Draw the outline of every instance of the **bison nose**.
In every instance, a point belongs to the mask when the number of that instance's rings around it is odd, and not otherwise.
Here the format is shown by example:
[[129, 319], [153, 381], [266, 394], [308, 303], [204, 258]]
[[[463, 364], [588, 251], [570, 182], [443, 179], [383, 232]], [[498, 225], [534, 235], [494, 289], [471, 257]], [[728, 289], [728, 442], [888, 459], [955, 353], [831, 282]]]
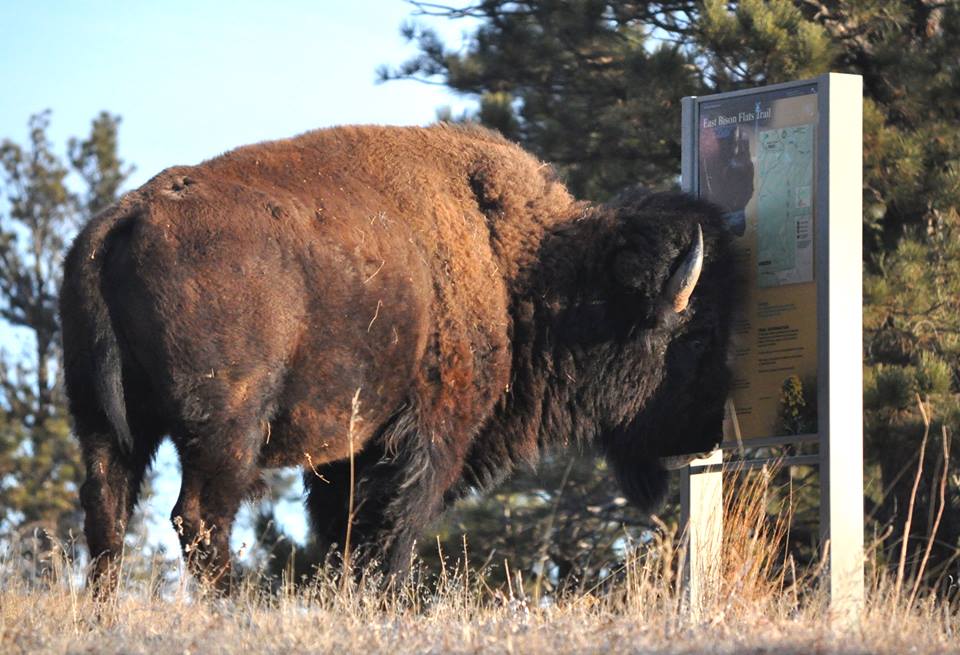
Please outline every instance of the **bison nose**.
[[711, 451], [701, 453], [681, 455], [663, 457], [659, 458], [660, 465], [667, 470], [678, 470], [688, 465], [694, 460], [703, 458], [708, 456]]

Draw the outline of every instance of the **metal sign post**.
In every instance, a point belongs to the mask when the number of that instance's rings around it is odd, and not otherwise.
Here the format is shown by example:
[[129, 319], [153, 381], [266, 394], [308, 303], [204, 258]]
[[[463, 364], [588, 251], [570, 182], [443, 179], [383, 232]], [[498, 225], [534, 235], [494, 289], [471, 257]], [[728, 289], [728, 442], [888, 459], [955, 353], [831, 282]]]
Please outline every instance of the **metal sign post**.
[[[833, 610], [848, 617], [858, 616], [863, 604], [862, 357], [861, 352], [862, 263], [861, 212], [862, 166], [862, 81], [859, 75], [826, 74], [815, 79], [682, 100], [682, 188], [722, 206], [732, 238], [743, 297], [731, 345], [734, 379], [721, 450], [690, 464], [681, 483], [683, 522], [689, 541], [686, 571], [692, 611], [698, 612], [715, 592], [721, 560], [723, 470], [757, 467], [775, 460], [743, 458], [751, 449], [815, 443], [818, 452], [776, 459], [784, 466], [815, 465], [820, 471], [821, 540]], [[782, 409], [788, 396], [796, 409], [787, 420]], [[737, 461], [723, 463], [723, 451], [738, 453]]]

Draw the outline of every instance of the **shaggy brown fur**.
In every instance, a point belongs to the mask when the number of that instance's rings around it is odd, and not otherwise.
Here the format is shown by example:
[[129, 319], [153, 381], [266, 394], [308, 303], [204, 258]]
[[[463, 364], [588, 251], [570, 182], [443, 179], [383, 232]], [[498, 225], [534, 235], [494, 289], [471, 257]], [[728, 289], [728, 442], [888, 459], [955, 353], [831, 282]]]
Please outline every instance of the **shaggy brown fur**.
[[[716, 211], [681, 196], [628, 196], [609, 208], [575, 202], [546, 166], [495, 134], [476, 128], [438, 126], [429, 128], [342, 127], [238, 149], [197, 166], [168, 169], [91, 221], [78, 237], [67, 258], [61, 303], [67, 390], [89, 473], [82, 490], [88, 544], [99, 563], [93, 574], [97, 580], [117, 553], [146, 468], [163, 436], [170, 434], [181, 458], [184, 480], [172, 518], [194, 566], [217, 578], [229, 567], [228, 534], [240, 502], [256, 493], [265, 467], [303, 466], [309, 493], [308, 505], [319, 536], [331, 542], [343, 538], [353, 396], [360, 391], [353, 439], [359, 473], [356, 538], [394, 571], [403, 569], [418, 530], [467, 488], [488, 486], [518, 462], [533, 461], [544, 445], [575, 440], [594, 443], [606, 451], [630, 497], [648, 505], [664, 488], [659, 455], [705, 450], [716, 443], [726, 383], [728, 256]], [[688, 310], [676, 315], [662, 297], [667, 279], [689, 249], [698, 223], [703, 227], [707, 252], [704, 275]]]

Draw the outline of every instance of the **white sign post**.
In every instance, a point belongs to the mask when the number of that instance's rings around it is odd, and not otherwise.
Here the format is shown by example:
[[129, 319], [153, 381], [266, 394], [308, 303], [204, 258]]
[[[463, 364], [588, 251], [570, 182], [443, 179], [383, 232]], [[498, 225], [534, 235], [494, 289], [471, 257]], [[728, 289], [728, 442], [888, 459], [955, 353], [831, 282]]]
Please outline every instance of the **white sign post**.
[[[756, 467], [776, 461], [785, 466], [819, 466], [821, 542], [833, 611], [850, 618], [858, 616], [863, 605], [862, 355], [862, 243], [861, 230], [862, 148], [862, 81], [859, 75], [826, 74], [815, 79], [682, 100], [682, 188], [722, 206], [733, 240], [743, 298], [732, 341], [733, 386], [721, 449], [686, 468], [681, 485], [683, 522], [689, 542], [686, 571], [692, 611], [698, 612], [715, 592], [722, 555], [722, 471]], [[750, 449], [816, 443], [818, 452], [776, 459], [743, 459]], [[809, 400], [807, 408], [788, 426], [780, 409], [785, 388]], [[736, 460], [724, 462], [723, 451], [737, 454]]]

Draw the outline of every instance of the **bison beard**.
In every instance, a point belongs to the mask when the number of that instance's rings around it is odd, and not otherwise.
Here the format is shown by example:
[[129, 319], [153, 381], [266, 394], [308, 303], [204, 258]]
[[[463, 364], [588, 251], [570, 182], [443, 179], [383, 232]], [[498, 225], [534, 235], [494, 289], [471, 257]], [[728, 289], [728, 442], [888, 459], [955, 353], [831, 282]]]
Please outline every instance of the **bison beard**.
[[730, 255], [720, 216], [713, 207], [680, 195], [632, 193], [603, 206], [574, 201], [548, 167], [493, 133], [476, 128], [440, 126], [428, 128], [350, 127], [316, 131], [297, 138], [245, 147], [194, 167], [168, 169], [92, 220], [78, 236], [66, 260], [61, 306], [66, 387], [88, 474], [81, 492], [94, 583], [106, 589], [143, 476], [161, 440], [169, 434], [178, 451], [184, 475], [172, 518], [193, 571], [224, 587], [229, 579], [229, 531], [240, 503], [259, 492], [263, 468], [303, 466], [312, 521], [320, 541], [341, 542], [346, 530], [350, 448], [355, 449], [356, 481], [352, 538], [366, 558], [380, 560], [391, 574], [407, 567], [414, 540], [427, 522], [468, 490], [489, 488], [518, 464], [534, 462], [542, 449], [572, 443], [593, 445], [605, 453], [626, 495], [648, 508], [663, 494], [667, 477], [660, 458], [710, 450], [717, 442], [729, 376], [725, 359], [730, 315]]

